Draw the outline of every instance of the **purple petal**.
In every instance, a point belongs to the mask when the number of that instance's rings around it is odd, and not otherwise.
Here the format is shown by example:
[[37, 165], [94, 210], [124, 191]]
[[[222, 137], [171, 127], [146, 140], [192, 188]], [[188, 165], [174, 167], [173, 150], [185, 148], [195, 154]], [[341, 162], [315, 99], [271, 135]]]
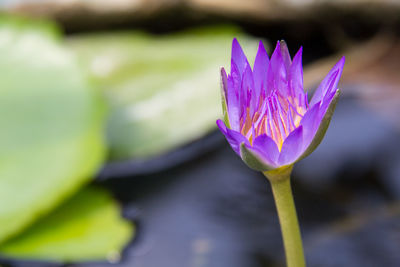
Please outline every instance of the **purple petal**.
[[276, 165], [278, 158], [279, 154], [279, 150], [274, 140], [265, 134], [259, 136], [254, 140], [253, 144], [253, 148], [261, 154], [263, 158], [264, 158], [271, 164]]
[[227, 90], [226, 95], [227, 101], [228, 115], [230, 123], [230, 127], [234, 130], [239, 131], [240, 125], [239, 126], [240, 116], [240, 106], [239, 97], [241, 89], [241, 77], [239, 76], [239, 72], [235, 63], [233, 61], [232, 64], [231, 75], [228, 76], [227, 83]]
[[247, 65], [244, 72], [242, 82], [242, 86], [241, 86], [243, 94], [243, 102], [241, 99], [242, 106], [244, 103], [244, 111], [245, 113], [248, 106], [250, 109], [250, 115], [253, 116], [256, 109], [256, 107], [258, 103], [256, 102], [257, 98], [255, 93], [254, 92], [254, 85], [253, 74], [250, 66], [248, 65]]
[[229, 77], [232, 79], [233, 85], [235, 89], [235, 91], [238, 91], [240, 89], [242, 77], [242, 73], [240, 72], [238, 67], [236, 63], [235, 63], [232, 58], [231, 63], [231, 72]]
[[337, 88], [327, 92], [324, 96], [322, 100], [320, 105], [325, 107], [324, 112], [325, 112], [333, 98], [334, 98], [334, 96], [339, 89], [337, 89]]
[[287, 73], [289, 72], [290, 67], [292, 63], [291, 64], [291, 59], [289, 51], [287, 45], [285, 41], [281, 40], [280, 43], [280, 48], [283, 62]]
[[263, 88], [262, 87], [266, 85], [267, 72], [269, 63], [269, 60], [268, 55], [266, 51], [262, 42], [263, 41], [260, 41], [258, 51], [255, 60], [254, 65], [253, 72], [255, 91], [258, 99], [260, 95]]
[[273, 170], [279, 167], [275, 164], [270, 163], [269, 160], [264, 157], [261, 151], [250, 146], [249, 144], [241, 143], [240, 147], [241, 157], [244, 162], [251, 168], [258, 171], [262, 171]]
[[272, 65], [270, 60], [268, 67], [266, 83], [265, 89], [266, 87], [266, 96], [270, 96], [273, 91], [275, 87], [275, 84], [274, 79], [275, 81], [274, 72], [272, 70]]
[[338, 88], [337, 87], [337, 86], [343, 70], [343, 68], [345, 61], [345, 57], [342, 57], [335, 65], [324, 79], [316, 90], [310, 103], [310, 106], [312, 106], [316, 103], [322, 100], [326, 93], [330, 93]]
[[320, 110], [320, 102], [318, 102], [306, 112], [300, 123], [300, 124], [303, 128], [303, 150], [310, 144], [320, 124], [324, 114], [321, 114]]
[[248, 140], [240, 133], [231, 129], [227, 128], [222, 120], [217, 120], [217, 125], [221, 131], [225, 136], [228, 142], [231, 146], [232, 148], [235, 152], [237, 154], [240, 156], [240, 144], [243, 143], [250, 145], [249, 144]]
[[317, 103], [308, 110], [305, 114], [300, 123], [303, 127], [303, 151], [309, 146], [315, 135], [325, 115], [325, 114], [335, 95], [336, 91], [328, 95], [323, 103], [321, 101]]
[[290, 133], [283, 143], [281, 152], [279, 156], [278, 163], [281, 167], [282, 166], [292, 163], [300, 156], [302, 152], [303, 134], [303, 128], [304, 127], [300, 126]]
[[247, 64], [248, 66], [249, 64], [245, 55], [239, 43], [236, 38], [234, 38], [232, 44], [232, 52], [231, 57], [233, 61], [237, 65], [238, 69], [240, 72], [240, 74], [244, 74], [243, 73]]
[[[304, 143], [302, 155], [300, 156], [299, 160], [305, 157], [314, 151], [318, 146], [322, 140], [325, 134], [328, 127], [337, 103], [340, 94], [340, 90], [338, 88], [324, 103], [319, 102], [315, 104], [312, 109], [316, 109], [310, 113], [306, 122], [306, 116], [302, 118], [301, 124], [304, 124], [304, 128], [306, 125], [306, 123], [310, 125], [306, 126], [312, 128], [313, 133], [308, 133], [311, 137], [312, 135], [311, 140], [307, 140], [307, 143]], [[307, 139], [310, 139], [308, 136]], [[316, 112], [314, 111], [319, 110]]]
[[275, 89], [279, 91], [283, 96], [287, 96], [288, 92], [287, 83], [287, 73], [285, 65], [282, 56], [281, 52], [280, 43], [278, 42], [276, 47], [271, 57], [267, 75], [267, 83], [269, 92], [270, 92]]
[[304, 95], [303, 78], [302, 57], [302, 47], [300, 47], [299, 51], [298, 51], [293, 59], [293, 62], [290, 67], [288, 76], [289, 84], [293, 97], [299, 98], [300, 97]]
[[[254, 86], [253, 76], [251, 68], [248, 64], [245, 69], [243, 74], [242, 83], [241, 87], [243, 91], [249, 91], [253, 90]], [[246, 99], [247, 101], [247, 98]]]

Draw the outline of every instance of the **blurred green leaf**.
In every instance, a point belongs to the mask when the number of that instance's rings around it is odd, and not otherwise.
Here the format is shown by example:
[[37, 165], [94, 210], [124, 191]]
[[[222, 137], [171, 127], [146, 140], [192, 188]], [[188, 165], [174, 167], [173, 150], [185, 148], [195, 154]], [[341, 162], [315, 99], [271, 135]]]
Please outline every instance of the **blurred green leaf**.
[[34, 221], [39, 216], [47, 212], [73, 193], [93, 175], [103, 161], [105, 149], [102, 131], [104, 126], [104, 104], [98, 94], [89, 85], [73, 55], [61, 46], [59, 34], [52, 24], [27, 20], [1, 17], [0, 22], [0, 180], [0, 241], [15, 235]]
[[115, 261], [119, 259], [120, 252], [125, 244], [129, 241], [133, 233], [133, 228], [131, 224], [120, 217], [120, 208], [112, 199], [110, 195], [100, 188], [89, 187], [84, 189], [46, 216], [40, 219], [20, 235], [12, 239], [0, 246], [0, 253], [4, 256], [29, 259], [64, 261], [98, 260], [107, 259], [111, 261]]
[[215, 128], [215, 120], [222, 116], [219, 83], [219, 70], [221, 66], [230, 67], [230, 53], [232, 38], [237, 36], [244, 47], [249, 51], [256, 51], [256, 42], [242, 34], [236, 28], [224, 27], [218, 27], [193, 30], [178, 34], [155, 36], [137, 32], [106, 33], [87, 35], [80, 35], [69, 39], [69, 46], [75, 51], [92, 74], [99, 88], [103, 90], [110, 102], [112, 111], [108, 126], [108, 138], [111, 149], [111, 159], [143, 158], [155, 156], [201, 137], [208, 133]]

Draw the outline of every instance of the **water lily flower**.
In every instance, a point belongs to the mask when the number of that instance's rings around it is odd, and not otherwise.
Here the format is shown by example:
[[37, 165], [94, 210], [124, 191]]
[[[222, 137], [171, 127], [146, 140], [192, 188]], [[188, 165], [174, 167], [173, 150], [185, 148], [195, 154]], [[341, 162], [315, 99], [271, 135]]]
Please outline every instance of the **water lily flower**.
[[338, 99], [340, 92], [337, 86], [342, 72], [345, 58], [340, 59], [319, 85], [310, 101], [303, 87], [302, 48], [297, 52], [292, 61], [285, 41], [278, 42], [270, 60], [262, 42], [260, 41], [253, 68], [252, 69], [237, 40], [234, 38], [232, 45], [231, 72], [228, 76], [224, 68], [221, 69], [222, 85], [222, 101], [224, 116], [224, 120], [218, 120], [217, 125], [222, 132], [233, 149], [249, 167], [264, 172], [278, 169], [289, 166], [308, 155], [319, 145], [327, 129]]

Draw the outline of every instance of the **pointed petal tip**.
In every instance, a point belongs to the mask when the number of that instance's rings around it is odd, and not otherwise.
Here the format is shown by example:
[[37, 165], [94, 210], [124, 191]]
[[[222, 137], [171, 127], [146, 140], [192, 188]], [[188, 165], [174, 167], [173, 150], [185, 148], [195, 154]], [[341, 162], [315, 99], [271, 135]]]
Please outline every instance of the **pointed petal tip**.
[[280, 52], [284, 63], [287, 70], [288, 70], [291, 64], [291, 58], [288, 47], [285, 41], [283, 40], [281, 40], [280, 43]]
[[282, 57], [281, 52], [281, 48], [280, 43], [281, 42], [277, 41], [277, 44], [273, 52], [272, 53], [270, 59], [271, 57], [271, 61], [274, 57], [276, 61], [277, 60], [279, 59], [280, 61]]
[[[232, 64], [232, 62], [236, 64], [237, 68], [238, 69], [240, 74], [242, 74], [244, 70], [246, 65], [249, 65], [246, 55], [245, 55], [243, 50], [236, 38], [234, 38], [232, 42], [231, 59], [231, 66]], [[231, 73], [232, 71], [232, 66], [231, 67]]]
[[219, 129], [224, 133], [226, 133], [226, 130], [227, 128], [224, 122], [220, 119], [219, 119], [215, 121], [217, 122], [216, 123]]
[[338, 62], [337, 61], [336, 65], [340, 70], [340, 74], [343, 70], [343, 69], [345, 62], [345, 56], [342, 56]]
[[238, 40], [236, 39], [238, 38], [233, 38], [232, 43], [232, 51], [237, 50], [243, 51], [242, 50], [242, 49], [240, 44]]
[[283, 54], [285, 53], [289, 53], [288, 51], [288, 47], [286, 42], [283, 40], [281, 40], [277, 43], [279, 43], [281, 49], [281, 53]]
[[266, 50], [264, 44], [262, 40], [260, 40], [259, 43], [258, 47], [257, 56], [261, 51], [261, 53], [265, 53], [266, 55]]
[[263, 40], [260, 40], [257, 52], [255, 59], [255, 64], [258, 60], [260, 62], [258, 63], [266, 64], [269, 60], [268, 55], [266, 51], [265, 47], [262, 41]]
[[220, 71], [221, 75], [227, 76], [227, 75], [226, 71], [224, 67], [220, 67]]
[[303, 50], [303, 46], [300, 46], [300, 47], [297, 53], [300, 54], [302, 54]]
[[293, 62], [298, 61], [298, 62], [301, 66], [302, 68], [302, 58], [303, 48], [301, 45], [299, 49], [293, 58]]
[[280, 41], [277, 41], [275, 48], [272, 53], [271, 57], [271, 59], [273, 55], [277, 53], [279, 53], [280, 55], [281, 49]]
[[343, 56], [332, 68], [329, 72], [325, 77], [316, 90], [310, 102], [310, 106], [311, 106], [323, 99], [326, 94], [330, 94], [334, 90], [336, 90], [343, 71], [345, 61], [345, 57]]
[[222, 67], [221, 66], [220, 73], [221, 77], [219, 78], [221, 78], [220, 83], [221, 81], [221, 87], [223, 95], [223, 97], [225, 98], [225, 102], [227, 100], [226, 97], [227, 99], [228, 88], [227, 81], [228, 77], [226, 72], [224, 68]]
[[269, 58], [263, 43], [260, 39], [258, 50], [254, 61], [253, 70], [253, 76], [254, 80], [255, 90], [257, 97], [260, 95], [262, 90], [266, 83], [266, 78], [269, 62]]
[[345, 62], [345, 56], [342, 56], [340, 59], [335, 65], [332, 69], [334, 70], [335, 69], [339, 70], [340, 75], [341, 73], [343, 70], [343, 69]]

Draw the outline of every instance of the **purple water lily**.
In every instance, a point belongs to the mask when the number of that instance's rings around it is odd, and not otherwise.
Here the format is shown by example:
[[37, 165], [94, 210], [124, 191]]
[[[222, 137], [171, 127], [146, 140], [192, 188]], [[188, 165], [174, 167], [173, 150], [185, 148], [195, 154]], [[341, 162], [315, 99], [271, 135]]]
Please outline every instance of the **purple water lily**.
[[232, 46], [231, 72], [228, 76], [223, 68], [221, 69], [222, 83], [222, 95], [224, 115], [224, 121], [218, 119], [217, 124], [220, 129], [233, 149], [251, 168], [262, 171], [277, 169], [283, 166], [289, 166], [312, 152], [320, 143], [327, 129], [340, 92], [337, 87], [344, 65], [344, 57], [336, 64], [321, 83], [315, 92], [310, 102], [303, 86], [302, 49], [301, 47], [292, 60], [285, 42], [278, 42], [270, 60], [262, 43], [260, 42], [253, 69], [252, 69], [237, 40], [234, 38]]

